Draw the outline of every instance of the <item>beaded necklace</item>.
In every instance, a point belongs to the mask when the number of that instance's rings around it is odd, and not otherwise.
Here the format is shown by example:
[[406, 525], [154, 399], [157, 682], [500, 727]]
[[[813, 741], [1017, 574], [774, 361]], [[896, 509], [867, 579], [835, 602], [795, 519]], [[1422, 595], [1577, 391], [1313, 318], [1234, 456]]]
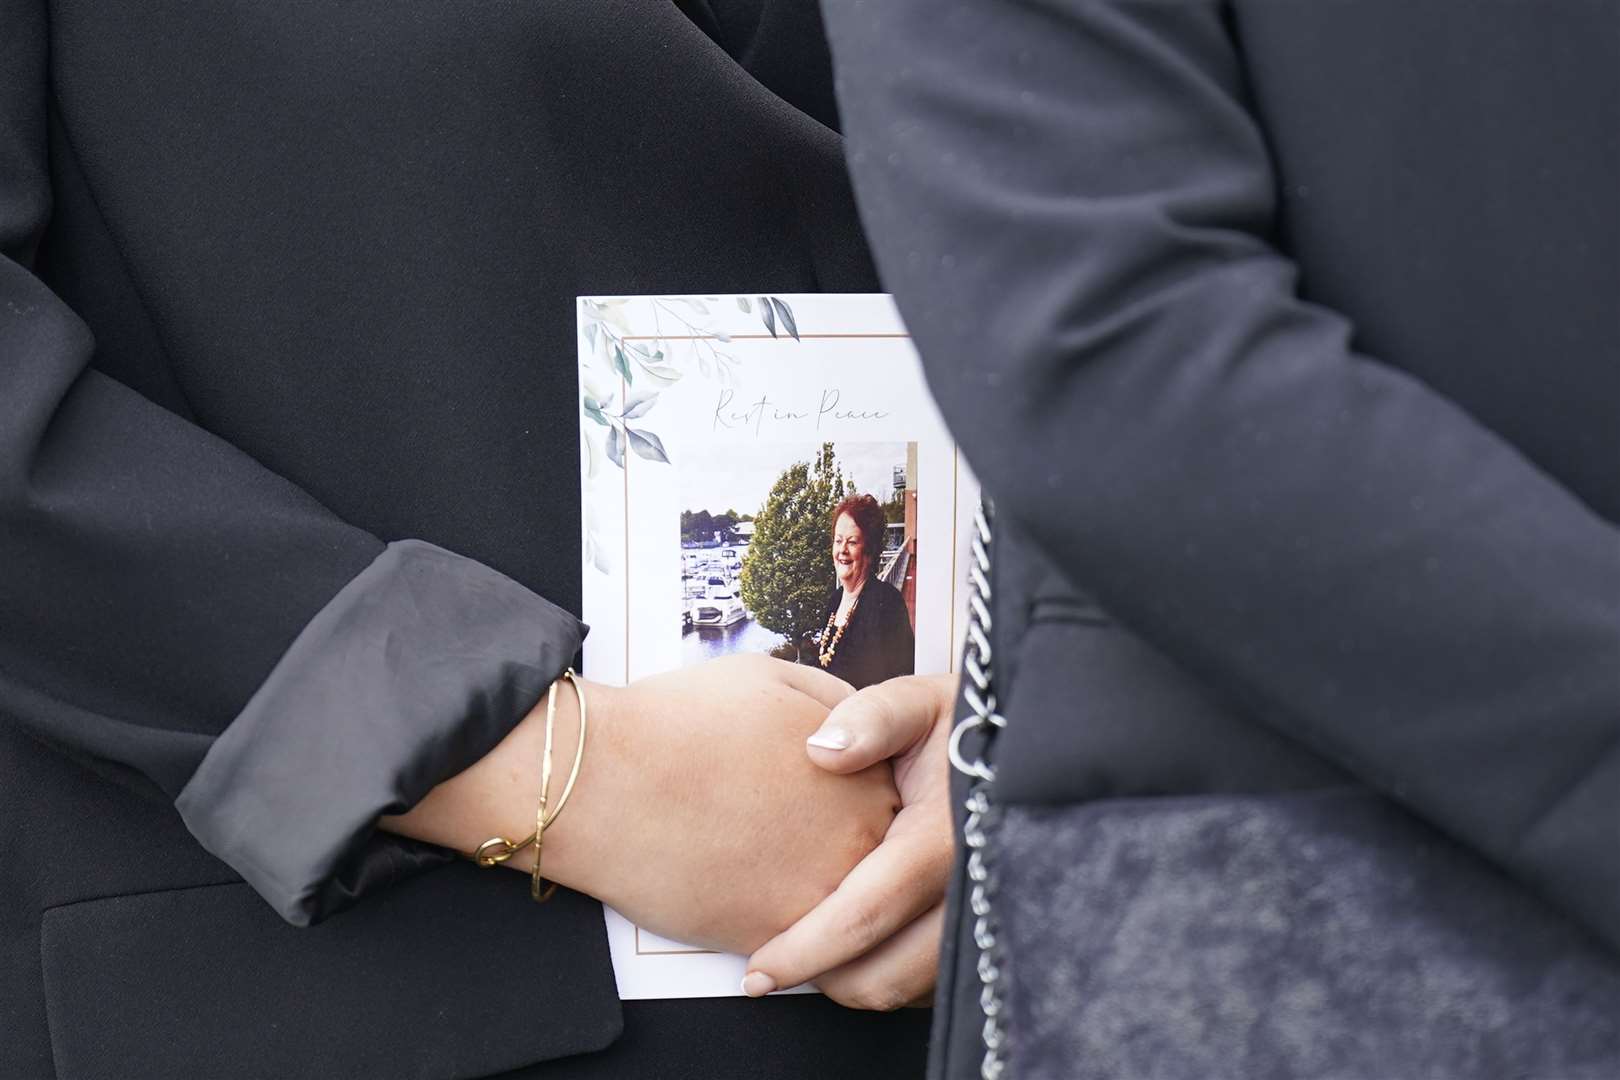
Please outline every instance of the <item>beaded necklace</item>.
[[828, 668], [835, 655], [837, 647], [845, 631], [852, 620], [864, 591], [864, 586], [862, 592], [857, 594], [849, 609], [843, 624], [835, 627], [837, 612], [836, 605], [830, 615], [822, 637], [827, 644], [820, 649], [818, 655], [821, 668]]

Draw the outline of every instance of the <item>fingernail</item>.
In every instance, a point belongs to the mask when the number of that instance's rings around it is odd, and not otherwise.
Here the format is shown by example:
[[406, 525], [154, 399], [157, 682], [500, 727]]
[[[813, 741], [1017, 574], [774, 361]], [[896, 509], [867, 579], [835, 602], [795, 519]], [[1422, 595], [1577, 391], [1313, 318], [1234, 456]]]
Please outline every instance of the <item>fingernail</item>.
[[851, 733], [846, 729], [835, 726], [828, 726], [822, 728], [807, 739], [808, 745], [831, 750], [840, 750], [848, 748], [852, 741]]
[[744, 994], [750, 997], [763, 997], [776, 989], [776, 984], [773, 978], [763, 972], [751, 971], [745, 975], [741, 983], [741, 988]]

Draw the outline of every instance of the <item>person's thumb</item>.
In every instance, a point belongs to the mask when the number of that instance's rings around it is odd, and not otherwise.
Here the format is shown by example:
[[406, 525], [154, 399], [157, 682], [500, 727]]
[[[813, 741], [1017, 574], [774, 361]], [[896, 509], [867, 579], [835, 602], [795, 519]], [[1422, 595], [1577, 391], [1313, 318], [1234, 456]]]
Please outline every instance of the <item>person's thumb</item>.
[[951, 708], [953, 676], [903, 676], [867, 687], [847, 697], [833, 708], [819, 729], [807, 739], [807, 751], [814, 764], [836, 773], [853, 773], [882, 760], [900, 756], [926, 738], [941, 711]]

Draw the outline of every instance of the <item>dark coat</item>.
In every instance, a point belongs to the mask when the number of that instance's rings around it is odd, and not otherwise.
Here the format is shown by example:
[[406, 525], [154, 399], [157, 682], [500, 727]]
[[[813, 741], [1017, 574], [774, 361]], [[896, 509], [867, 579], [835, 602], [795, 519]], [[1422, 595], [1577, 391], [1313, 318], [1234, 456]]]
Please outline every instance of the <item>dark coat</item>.
[[[920, 1072], [926, 1018], [857, 1016], [816, 998], [618, 1003], [598, 904], [569, 894], [536, 909], [523, 885], [369, 833], [374, 814], [487, 750], [576, 646], [580, 582], [574, 297], [582, 293], [869, 291], [877, 286], [846, 186], [824, 42], [813, 3], [764, 0], [395, 3], [0, 0], [0, 993], [0, 1077], [473, 1077], [514, 1070], [531, 1077], [901, 1076]], [[258, 878], [297, 930], [201, 844], [249, 843], [283, 861], [305, 830], [335, 839], [314, 879]], [[312, 624], [369, 572], [438, 591], [386, 590], [357, 628]], [[365, 663], [318, 680], [342, 634]], [[322, 695], [315, 713], [285, 707], [293, 690]], [[286, 722], [296, 737], [231, 747]], [[190, 789], [186, 822], [171, 803]]]
[[[873, 575], [868, 578], [826, 670], [858, 689], [898, 676], [914, 674], [915, 669], [915, 646], [913, 629], [904, 599], [898, 590]], [[842, 597], [840, 586], [833, 589], [823, 609], [821, 623], [823, 633], [836, 612]], [[817, 662], [817, 652], [807, 653], [810, 662]]]
[[[1013, 1077], [1609, 1076], [1619, 1057], [1620, 737], [1620, 34], [1607, 0], [1457, 5], [1396, 0], [1003, 3], [999, 0], [826, 0], [853, 176], [880, 269], [920, 349], [941, 408], [995, 504], [994, 679], [1006, 730], [994, 740], [992, 797], [1006, 809], [1000, 901]], [[950, 1076], [976, 1076], [982, 1048], [975, 918], [955, 893], [935, 1046]]]

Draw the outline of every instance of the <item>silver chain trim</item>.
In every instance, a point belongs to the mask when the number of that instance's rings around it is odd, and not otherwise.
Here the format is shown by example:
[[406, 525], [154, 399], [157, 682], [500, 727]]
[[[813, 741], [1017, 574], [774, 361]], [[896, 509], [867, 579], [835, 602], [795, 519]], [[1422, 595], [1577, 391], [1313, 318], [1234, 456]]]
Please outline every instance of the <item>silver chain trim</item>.
[[979, 952], [977, 971], [981, 984], [979, 1001], [985, 1020], [981, 1035], [985, 1050], [980, 1069], [982, 1080], [1000, 1080], [1004, 1069], [1003, 984], [996, 924], [992, 904], [996, 881], [989, 859], [988, 831], [993, 823], [993, 806], [987, 792], [996, 772], [981, 756], [969, 762], [962, 756], [961, 739], [970, 730], [983, 736], [982, 755], [996, 732], [1005, 727], [1005, 718], [998, 713], [992, 678], [990, 555], [993, 534], [983, 501], [976, 512], [971, 548], [968, 644], [962, 665], [968, 680], [962, 694], [972, 712], [954, 727], [947, 747], [951, 765], [971, 779], [963, 841], [969, 850], [967, 869], [970, 885], [969, 907], [975, 919], [973, 937]]

